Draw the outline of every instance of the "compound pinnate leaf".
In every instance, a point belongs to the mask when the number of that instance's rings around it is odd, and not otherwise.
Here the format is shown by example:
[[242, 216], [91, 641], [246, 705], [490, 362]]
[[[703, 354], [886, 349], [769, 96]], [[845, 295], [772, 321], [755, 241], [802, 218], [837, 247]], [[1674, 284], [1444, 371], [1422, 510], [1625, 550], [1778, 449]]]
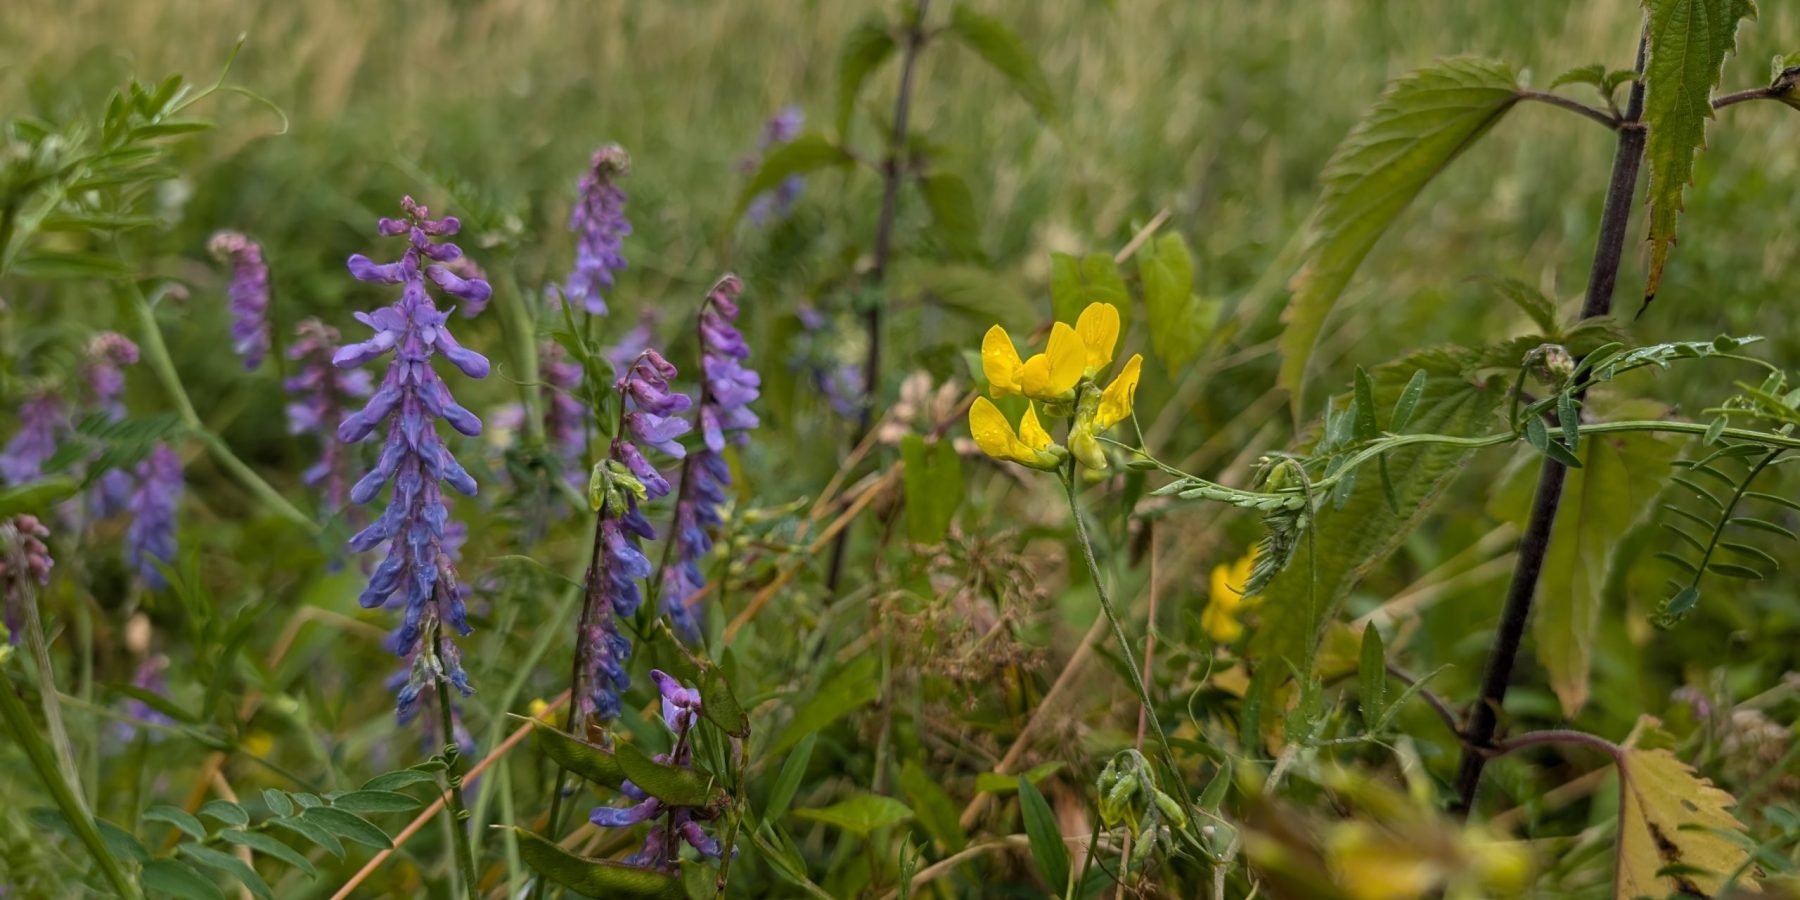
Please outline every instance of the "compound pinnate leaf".
[[1736, 32], [1742, 19], [1755, 16], [1754, 0], [1645, 0], [1648, 22], [1648, 53], [1644, 72], [1645, 94], [1643, 121], [1647, 131], [1645, 154], [1649, 169], [1647, 196], [1651, 256], [1644, 303], [1653, 301], [1674, 242], [1685, 189], [1692, 180], [1694, 156], [1705, 146], [1705, 125], [1712, 116], [1711, 91], [1718, 85], [1725, 57], [1736, 49]]
[[1386, 229], [1434, 176], [1489, 129], [1520, 99], [1516, 75], [1510, 65], [1467, 57], [1441, 61], [1398, 79], [1338, 146], [1324, 172], [1324, 188], [1307, 224], [1299, 270], [1289, 282], [1293, 295], [1282, 317], [1287, 326], [1279, 341], [1283, 359], [1278, 380], [1298, 413], [1308, 363], [1326, 320], [1352, 275]]

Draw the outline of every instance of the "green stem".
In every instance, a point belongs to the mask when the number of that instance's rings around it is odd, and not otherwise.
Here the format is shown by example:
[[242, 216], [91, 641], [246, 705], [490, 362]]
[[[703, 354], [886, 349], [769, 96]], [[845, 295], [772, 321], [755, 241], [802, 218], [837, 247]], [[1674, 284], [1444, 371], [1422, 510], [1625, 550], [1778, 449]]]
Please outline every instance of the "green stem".
[[76, 805], [86, 812], [86, 805], [72, 745], [61, 712], [52, 664], [35, 596], [27, 596], [24, 604], [26, 640], [38, 671], [38, 687], [50, 742], [62, 777], [73, 792]]
[[321, 526], [287, 500], [238, 457], [220, 437], [206, 429], [181, 381], [161, 332], [148, 298], [133, 285], [129, 300], [138, 319], [142, 360], [156, 376], [184, 424], [188, 426], [216, 463], [272, 512], [289, 520], [315, 536], [321, 533]]
[[1183, 800], [1184, 808], [1193, 808], [1184, 780], [1173, 756], [1167, 736], [1148, 691], [1148, 686], [1139, 667], [1131, 642], [1126, 635], [1097, 562], [1086, 524], [1081, 512], [1075, 480], [1074, 465], [1073, 460], [1059, 472], [1064, 485], [1078, 541], [1098, 599], [1111, 628], [1134, 689], [1150, 724], [1158, 737], [1163, 761]]
[[[444, 743], [442, 753], [447, 764], [445, 773], [447, 804], [451, 813], [450, 820], [454, 849], [467, 896], [471, 900], [479, 900], [474, 852], [468, 830], [470, 815], [463, 802], [462, 793], [463, 781], [460, 762], [461, 755], [455, 738], [453, 714], [449, 694], [452, 687], [443, 673], [440, 662], [436, 682], [440, 715], [440, 730]], [[428, 637], [430, 650], [435, 656], [437, 636], [434, 630]]]
[[30, 720], [28, 711], [18, 697], [11, 676], [0, 667], [0, 714], [25, 752], [33, 768], [50, 793], [63, 815], [100, 868], [114, 891], [121, 897], [137, 898], [142, 895], [103, 842], [94, 821], [84, 808], [69, 785], [59, 773], [51, 752], [41, 739]]
[[508, 296], [495, 298], [505, 339], [510, 344], [524, 418], [524, 429], [528, 445], [534, 449], [542, 448], [546, 441], [539, 397], [540, 375], [534, 318], [510, 265], [502, 269]]

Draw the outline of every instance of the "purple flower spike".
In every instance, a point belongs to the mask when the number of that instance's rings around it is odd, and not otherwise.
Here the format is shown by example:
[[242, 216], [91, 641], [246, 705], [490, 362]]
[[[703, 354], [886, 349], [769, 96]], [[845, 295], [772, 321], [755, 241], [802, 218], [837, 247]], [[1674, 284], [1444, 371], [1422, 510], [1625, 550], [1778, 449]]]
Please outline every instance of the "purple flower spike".
[[[397, 713], [403, 722], [411, 718], [422, 691], [442, 677], [467, 696], [473, 692], [447, 630], [467, 636], [465, 588], [461, 586], [447, 536], [450, 526], [440, 483], [471, 496], [477, 485], [444, 444], [435, 423], [438, 419], [470, 437], [481, 433], [480, 420], [456, 402], [430, 362], [439, 354], [471, 378], [485, 377], [490, 367], [485, 357], [456, 343], [426, 284], [428, 279], [446, 294], [468, 302], [485, 301], [492, 292], [485, 281], [451, 271], [463, 255], [456, 245], [436, 239], [455, 234], [460, 226], [456, 218], [431, 219], [427, 209], [406, 196], [401, 203], [404, 219], [380, 219], [377, 230], [384, 236], [407, 236], [409, 244], [399, 261], [381, 265], [359, 255], [349, 259], [350, 274], [362, 281], [401, 284], [400, 297], [391, 305], [357, 318], [376, 332], [369, 340], [336, 349], [331, 360], [339, 368], [351, 368], [392, 352], [393, 357], [386, 374], [364, 408], [341, 419], [337, 437], [347, 444], [367, 439], [378, 426], [386, 425], [384, 444], [376, 465], [348, 493], [352, 502], [371, 503], [391, 483], [389, 505], [376, 520], [351, 537], [350, 548], [364, 552], [386, 541], [389, 555], [374, 570], [359, 600], [366, 609], [394, 602], [402, 608], [402, 622], [390, 637], [389, 648], [408, 661], [408, 678], [397, 694]], [[438, 635], [428, 654], [421, 637]]]
[[[123, 367], [137, 363], [140, 351], [133, 342], [118, 333], [104, 332], [94, 336], [89, 343], [83, 370], [96, 409], [110, 421], [116, 422], [125, 418], [126, 412], [122, 399], [125, 386]], [[113, 468], [101, 474], [95, 481], [88, 494], [89, 511], [93, 517], [103, 519], [125, 510], [132, 488], [129, 473]]]
[[[705, 833], [700, 822], [716, 819], [721, 811], [713, 808], [671, 806], [658, 799], [645, 797], [642, 790], [627, 780], [621, 787], [621, 794], [641, 802], [625, 807], [598, 807], [590, 812], [590, 822], [603, 828], [623, 828], [646, 822], [657, 822], [649, 831], [641, 851], [625, 860], [628, 865], [672, 871], [679, 865], [678, 848], [680, 843], [686, 843], [704, 856], [718, 858], [723, 854], [716, 840]], [[665, 723], [674, 736], [674, 747], [669, 753], [656, 755], [656, 762], [687, 769], [693, 769], [692, 729], [697, 722], [702, 700], [698, 691], [682, 685], [661, 670], [652, 670], [651, 675], [662, 696]]]
[[[300, 322], [296, 328], [296, 340], [287, 348], [287, 355], [298, 364], [283, 385], [292, 398], [286, 407], [290, 433], [298, 435], [328, 432], [342, 417], [351, 399], [367, 397], [373, 392], [370, 374], [362, 370], [339, 370], [330, 363], [340, 338], [338, 331], [313, 317]], [[333, 512], [344, 507], [348, 494], [348, 455], [346, 446], [327, 437], [321, 441], [320, 458], [303, 472], [304, 483], [321, 491], [327, 509]]]
[[18, 413], [19, 429], [0, 452], [0, 482], [15, 485], [35, 480], [43, 475], [43, 464], [54, 454], [57, 444], [57, 435], [67, 428], [67, 420], [61, 399], [47, 392], [32, 397], [21, 404]]
[[584, 462], [587, 450], [587, 418], [585, 406], [575, 397], [583, 378], [583, 369], [580, 363], [570, 358], [562, 346], [554, 342], [545, 342], [540, 349], [540, 370], [545, 386], [545, 407], [544, 414], [545, 432], [554, 448], [572, 474], [585, 480]]
[[54, 562], [44, 541], [50, 533], [34, 515], [20, 515], [9, 519], [0, 519], [0, 593], [4, 599], [4, 623], [10, 634], [11, 643], [18, 644], [25, 624], [25, 604], [30, 602], [33, 584], [40, 587], [47, 585]]
[[624, 238], [633, 230], [624, 213], [626, 195], [615, 181], [629, 170], [629, 158], [623, 148], [615, 144], [607, 144], [596, 150], [591, 159], [589, 170], [578, 182], [578, 199], [570, 214], [569, 229], [577, 235], [575, 266], [562, 289], [565, 300], [579, 305], [590, 314], [605, 315], [607, 308], [602, 291], [613, 286], [616, 273], [625, 269], [627, 264], [621, 252]]
[[154, 591], [166, 587], [166, 580], [156, 564], [172, 565], [176, 551], [176, 510], [184, 485], [181, 461], [168, 445], [158, 444], [136, 470], [138, 485], [126, 504], [133, 518], [126, 531], [127, 557], [143, 584]]
[[209, 240], [209, 250], [215, 258], [232, 266], [232, 279], [228, 290], [229, 308], [235, 318], [231, 331], [235, 351], [244, 359], [246, 369], [254, 369], [260, 364], [270, 347], [269, 307], [271, 294], [268, 269], [260, 245], [243, 234], [233, 231], [220, 231]]
[[729, 273], [714, 286], [700, 312], [701, 365], [702, 369], [698, 420], [703, 446], [688, 457], [674, 516], [675, 557], [663, 584], [659, 602], [680, 636], [690, 643], [699, 641], [699, 620], [687, 601], [706, 584], [699, 562], [713, 548], [710, 531], [723, 523], [721, 512], [731, 480], [729, 466], [723, 454], [727, 444], [747, 441], [746, 432], [759, 424], [749, 405], [759, 396], [760, 376], [742, 364], [750, 350], [734, 323], [740, 311], [736, 300], [742, 290], [741, 281]]

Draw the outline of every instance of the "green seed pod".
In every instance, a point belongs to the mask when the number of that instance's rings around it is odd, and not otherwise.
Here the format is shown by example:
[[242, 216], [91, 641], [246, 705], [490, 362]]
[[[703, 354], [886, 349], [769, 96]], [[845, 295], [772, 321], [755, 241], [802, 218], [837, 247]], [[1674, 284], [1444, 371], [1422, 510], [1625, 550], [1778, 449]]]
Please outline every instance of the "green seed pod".
[[1152, 788], [1153, 795], [1152, 799], [1157, 807], [1174, 828], [1178, 829], [1186, 827], [1188, 819], [1185, 811], [1173, 797], [1159, 789]]

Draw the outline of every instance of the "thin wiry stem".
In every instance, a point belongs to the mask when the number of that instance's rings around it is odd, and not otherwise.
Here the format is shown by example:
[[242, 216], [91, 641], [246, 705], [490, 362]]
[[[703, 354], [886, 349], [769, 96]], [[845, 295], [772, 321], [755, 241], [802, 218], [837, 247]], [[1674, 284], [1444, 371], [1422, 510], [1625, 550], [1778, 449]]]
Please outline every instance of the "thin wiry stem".
[[1538, 102], [1558, 107], [1578, 114], [1600, 123], [1610, 130], [1618, 130], [1621, 126], [1621, 119], [1609, 112], [1557, 94], [1532, 90], [1520, 90], [1517, 95], [1524, 100]]
[[[462, 799], [463, 779], [460, 762], [461, 753], [456, 740], [452, 705], [448, 695], [452, 688], [443, 672], [443, 667], [440, 662], [436, 667], [436, 690], [438, 695], [440, 733], [444, 743], [442, 751], [447, 767], [444, 773], [447, 803], [452, 812], [450, 823], [455, 854], [468, 900], [479, 900], [476, 869], [471, 836], [468, 831], [469, 814]], [[430, 652], [435, 656], [440, 625], [428, 636]]]

